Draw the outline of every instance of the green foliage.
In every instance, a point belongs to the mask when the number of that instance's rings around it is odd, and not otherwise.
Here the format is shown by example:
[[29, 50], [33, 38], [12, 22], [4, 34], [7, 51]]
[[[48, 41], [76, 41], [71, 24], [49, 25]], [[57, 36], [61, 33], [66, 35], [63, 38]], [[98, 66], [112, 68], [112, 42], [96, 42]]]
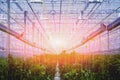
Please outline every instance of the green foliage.
[[120, 80], [120, 55], [118, 54], [112, 54], [108, 55], [92, 55], [88, 57], [87, 55], [83, 57], [87, 57], [87, 59], [82, 60], [83, 62], [78, 61], [78, 63], [63, 65], [60, 67], [61, 72], [61, 76], [62, 80]]
[[0, 80], [7, 80], [8, 74], [8, 67], [7, 60], [3, 58], [0, 58]]
[[[67, 61], [71, 60], [72, 57], [70, 57], [70, 54], [68, 59], [64, 60], [65, 63], [60, 65], [59, 68], [60, 68], [61, 80], [120, 80], [120, 55], [118, 54], [111, 55], [113, 54], [109, 55], [97, 55], [85, 56], [77, 55], [77, 63], [76, 61], [72, 61], [72, 63], [68, 63], [66, 64]], [[40, 63], [39, 61], [39, 57], [37, 58], [29, 58], [25, 60], [22, 58], [15, 58], [11, 55], [8, 55], [8, 58], [0, 58], [0, 80], [52, 80], [54, 79], [55, 69], [56, 61], [52, 60], [52, 63], [55, 63], [53, 64], [49, 63], [49, 61], [51, 61], [50, 57], [49, 59], [42, 60], [40, 60], [44, 62]], [[76, 57], [76, 54], [74, 54], [74, 57]], [[63, 55], [61, 58], [62, 59]]]
[[[48, 67], [44, 64], [36, 63], [34, 63], [34, 59], [30, 58], [32, 59], [28, 59], [24, 60], [21, 58], [14, 58], [13, 56], [9, 54], [7, 59], [5, 58], [0, 58], [0, 80], [53, 80], [53, 75], [50, 75], [55, 73], [55, 71], [54, 69], [51, 68], [56, 68], [54, 67]], [[52, 70], [52, 73], [49, 71], [50, 69], [54, 70], [53, 72]], [[47, 67], [48, 69], [48, 70], [46, 69]]]

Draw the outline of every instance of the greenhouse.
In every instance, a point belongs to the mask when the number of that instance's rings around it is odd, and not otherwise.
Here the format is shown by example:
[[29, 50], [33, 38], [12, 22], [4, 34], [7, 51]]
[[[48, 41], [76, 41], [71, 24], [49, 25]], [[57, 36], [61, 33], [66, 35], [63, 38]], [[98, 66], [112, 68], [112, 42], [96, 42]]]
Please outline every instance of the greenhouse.
[[120, 0], [0, 0], [0, 80], [120, 80]]

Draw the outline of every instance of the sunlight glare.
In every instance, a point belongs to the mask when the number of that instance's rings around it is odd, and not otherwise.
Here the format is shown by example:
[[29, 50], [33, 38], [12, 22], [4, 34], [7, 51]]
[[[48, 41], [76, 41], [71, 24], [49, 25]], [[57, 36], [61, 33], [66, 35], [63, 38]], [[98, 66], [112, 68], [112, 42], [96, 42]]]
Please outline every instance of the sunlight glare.
[[66, 45], [66, 43], [64, 39], [62, 38], [52, 38], [51, 37], [50, 42], [57, 52], [59, 52], [65, 49]]

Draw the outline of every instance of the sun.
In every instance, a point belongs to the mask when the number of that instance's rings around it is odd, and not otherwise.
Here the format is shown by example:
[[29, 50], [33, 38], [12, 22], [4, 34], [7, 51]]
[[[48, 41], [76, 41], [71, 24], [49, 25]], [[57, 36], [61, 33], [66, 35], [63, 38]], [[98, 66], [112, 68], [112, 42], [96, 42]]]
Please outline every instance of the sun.
[[51, 38], [50, 41], [51, 45], [53, 46], [57, 53], [58, 52], [59, 52], [65, 49], [66, 45], [67, 42], [62, 38], [58, 38], [54, 37], [55, 38]]

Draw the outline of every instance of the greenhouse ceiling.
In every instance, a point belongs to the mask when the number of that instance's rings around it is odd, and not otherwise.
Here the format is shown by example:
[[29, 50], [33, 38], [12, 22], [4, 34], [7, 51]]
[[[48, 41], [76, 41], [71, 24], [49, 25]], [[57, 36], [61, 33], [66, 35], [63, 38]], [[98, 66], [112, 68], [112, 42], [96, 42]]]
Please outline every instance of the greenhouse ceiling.
[[[35, 23], [36, 27], [36, 29], [42, 33], [46, 38], [50, 38], [50, 40], [55, 41], [51, 39], [55, 38], [58, 39], [58, 35], [60, 36], [59, 38], [61, 38], [62, 37], [65, 42], [66, 39], [69, 43], [70, 41], [69, 45], [72, 45], [73, 46], [81, 41], [85, 36], [84, 34], [88, 35], [92, 32], [99, 28], [101, 23], [103, 23], [106, 25], [110, 24], [112, 22], [119, 17], [120, 17], [120, 0], [10, 0], [10, 10], [11, 22], [10, 20], [11, 28], [14, 30], [20, 33], [21, 33], [21, 31], [24, 26], [24, 19], [25, 11], [28, 19], [27, 24], [27, 26], [31, 25], [31, 23]], [[7, 0], [0, 0], [0, 22], [5, 25], [7, 25], [7, 13], [8, 15], [7, 6]], [[62, 41], [57, 41], [56, 44], [60, 44], [64, 42]], [[65, 48], [65, 45], [68, 45], [67, 42], [64, 46]], [[74, 37], [74, 40], [71, 39]]]

